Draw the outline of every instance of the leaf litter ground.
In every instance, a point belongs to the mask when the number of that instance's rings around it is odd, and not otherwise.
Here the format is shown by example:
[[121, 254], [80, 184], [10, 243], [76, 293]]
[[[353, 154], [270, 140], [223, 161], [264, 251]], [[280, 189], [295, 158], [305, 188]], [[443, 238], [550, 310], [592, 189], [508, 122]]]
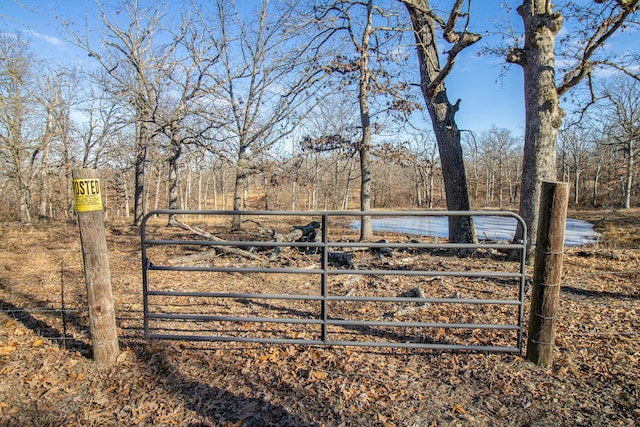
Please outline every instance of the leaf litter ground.
[[[112, 278], [122, 352], [115, 367], [102, 371], [92, 363], [78, 227], [70, 223], [35, 227], [3, 227], [0, 232], [0, 425], [95, 426], [140, 425], [236, 426], [297, 425], [327, 426], [352, 425], [404, 426], [469, 425], [633, 425], [640, 424], [640, 288], [640, 251], [599, 247], [567, 249], [560, 303], [555, 357], [552, 368], [542, 369], [516, 355], [377, 348], [304, 346], [290, 344], [206, 343], [143, 340], [142, 333], [142, 305], [138, 230], [124, 225], [110, 225], [108, 233]], [[391, 293], [416, 286], [405, 277], [378, 281], [376, 286]], [[492, 263], [492, 259], [439, 258], [444, 269], [451, 263]], [[346, 282], [344, 292], [358, 292], [358, 287], [370, 287], [372, 282]], [[359, 306], [350, 309], [376, 312], [368, 315], [384, 316], [388, 308]], [[274, 277], [261, 275], [260, 286], [276, 286]], [[453, 286], [442, 279], [437, 287], [443, 292], [454, 292]], [[462, 287], [468, 291], [481, 282], [470, 281]]]

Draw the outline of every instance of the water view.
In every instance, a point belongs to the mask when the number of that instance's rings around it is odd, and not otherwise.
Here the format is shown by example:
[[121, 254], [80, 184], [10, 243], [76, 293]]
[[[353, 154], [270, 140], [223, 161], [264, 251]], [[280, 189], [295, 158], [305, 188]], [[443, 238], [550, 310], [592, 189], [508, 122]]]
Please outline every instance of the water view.
[[[413, 216], [405, 217], [373, 217], [372, 224], [374, 231], [386, 231], [444, 238], [448, 238], [448, 217], [430, 216], [419, 217]], [[513, 217], [493, 216], [474, 216], [474, 221], [479, 239], [490, 239], [500, 241], [512, 241], [516, 228], [516, 221]], [[599, 234], [594, 231], [593, 224], [586, 221], [568, 218], [566, 223], [565, 240], [565, 246], [580, 246], [598, 241]], [[360, 225], [359, 221], [353, 221], [350, 227], [354, 229], [359, 229]]]

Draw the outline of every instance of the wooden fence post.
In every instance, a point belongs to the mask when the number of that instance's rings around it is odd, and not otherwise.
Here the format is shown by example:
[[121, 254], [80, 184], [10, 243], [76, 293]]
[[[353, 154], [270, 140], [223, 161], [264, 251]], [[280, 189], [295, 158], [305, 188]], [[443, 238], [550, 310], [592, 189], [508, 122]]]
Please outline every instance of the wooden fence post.
[[91, 169], [78, 169], [72, 171], [73, 187], [75, 198], [75, 209], [77, 213], [82, 247], [85, 277], [88, 299], [90, 329], [91, 335], [94, 359], [99, 366], [108, 367], [115, 364], [119, 351], [114, 305], [112, 293], [109, 261], [102, 208], [102, 198], [98, 176], [96, 171]]
[[564, 238], [568, 203], [569, 187], [567, 183], [552, 182], [543, 182], [540, 206], [540, 210], [532, 290], [530, 318], [529, 323], [527, 349], [527, 358], [532, 362], [540, 366], [546, 367], [552, 364], [555, 336], [558, 302], [563, 263]]

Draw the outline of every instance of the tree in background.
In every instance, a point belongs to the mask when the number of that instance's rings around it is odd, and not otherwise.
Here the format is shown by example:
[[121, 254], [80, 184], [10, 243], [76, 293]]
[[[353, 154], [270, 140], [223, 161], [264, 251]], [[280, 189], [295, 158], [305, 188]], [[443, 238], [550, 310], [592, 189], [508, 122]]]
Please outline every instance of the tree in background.
[[[169, 144], [167, 148], [168, 182], [168, 209], [178, 209], [178, 163], [185, 145], [195, 145], [215, 151], [210, 143], [216, 130], [223, 125], [226, 120], [220, 116], [218, 109], [210, 107], [209, 100], [217, 88], [212, 77], [213, 69], [219, 57], [213, 47], [197, 28], [195, 20], [184, 17], [180, 22], [176, 30], [168, 32], [171, 38], [178, 42], [171, 45], [162, 70], [164, 77], [163, 85], [159, 88], [158, 101], [159, 105], [153, 116], [153, 123], [158, 129], [158, 133], [165, 136]], [[176, 225], [177, 215], [169, 215], [168, 225]]]
[[[513, 137], [510, 130], [492, 125], [489, 130], [482, 133], [479, 138], [479, 149], [481, 150], [485, 168], [485, 205], [490, 206], [494, 199], [497, 192], [498, 208], [503, 209], [505, 185], [509, 175], [509, 159], [512, 158], [517, 138]], [[510, 188], [509, 195], [513, 192]]]
[[[118, 7], [108, 10], [98, 4], [101, 29], [104, 42], [98, 48], [88, 33], [84, 39], [73, 32], [69, 22], [64, 25], [72, 41], [87, 52], [99, 65], [101, 71], [94, 74], [96, 80], [110, 95], [111, 100], [119, 103], [133, 114], [127, 124], [135, 126], [135, 169], [134, 224], [139, 225], [146, 211], [145, 202], [148, 196], [145, 192], [145, 167], [151, 142], [161, 143], [161, 134], [168, 142], [165, 156], [169, 171], [168, 175], [169, 185], [168, 209], [178, 209], [178, 163], [185, 143], [200, 143], [218, 123], [217, 109], [211, 109], [209, 101], [205, 99], [215, 86], [211, 77], [211, 69], [216, 62], [218, 55], [209, 41], [198, 32], [196, 22], [187, 16], [169, 17], [164, 8], [153, 5], [143, 9], [136, 1], [127, 1]], [[103, 125], [104, 132], [115, 125], [111, 122]], [[169, 217], [169, 224], [175, 223], [175, 215]], [[123, 120], [121, 116], [104, 119]]]
[[[445, 80], [452, 70], [457, 56], [461, 51], [477, 42], [482, 37], [468, 30], [470, 11], [462, 11], [463, 0], [456, 0], [446, 20], [442, 18], [430, 7], [428, 0], [401, 0], [405, 5], [410, 15], [414, 31], [419, 62], [421, 79], [420, 86], [430, 115], [438, 146], [445, 187], [447, 209], [454, 211], [470, 211], [468, 188], [461, 142], [461, 133], [456, 124], [455, 116], [460, 106], [460, 98], [454, 105], [449, 101], [445, 84]], [[477, 240], [472, 217], [449, 217], [449, 240], [453, 242], [473, 242]], [[437, 36], [438, 29], [442, 32], [444, 40], [453, 45], [446, 55], [443, 66], [441, 64]], [[465, 17], [462, 29], [458, 29], [459, 23]]]
[[624, 179], [623, 192], [624, 196], [623, 207], [628, 210], [631, 206], [631, 196], [633, 191], [634, 177], [636, 173], [635, 166], [640, 153], [640, 81], [628, 79], [619, 78], [608, 81], [604, 86], [602, 93], [605, 101], [599, 109], [604, 119], [603, 126], [606, 144], [610, 146], [616, 151], [622, 153], [624, 161]]
[[423, 129], [416, 129], [409, 132], [411, 136], [407, 142], [405, 157], [408, 156], [408, 165], [414, 172], [415, 177], [412, 181], [415, 186], [415, 205], [418, 207], [425, 207], [431, 210], [434, 206], [434, 195], [435, 181], [439, 164], [437, 145], [431, 132]]
[[580, 204], [581, 184], [581, 180], [588, 164], [592, 142], [590, 136], [585, 128], [577, 125], [572, 126], [563, 126], [559, 134], [560, 150], [562, 159], [561, 166], [561, 176], [563, 181], [568, 181], [573, 180], [574, 193], [573, 196], [573, 204]]
[[132, 111], [133, 118], [129, 124], [135, 127], [135, 180], [134, 203], [134, 225], [140, 225], [145, 212], [144, 200], [145, 167], [148, 148], [156, 130], [153, 126], [153, 116], [159, 106], [159, 91], [162, 86], [162, 77], [163, 63], [171, 59], [172, 47], [160, 47], [157, 38], [162, 28], [161, 21], [165, 15], [164, 10], [153, 6], [141, 9], [136, 1], [128, 1], [111, 10], [106, 10], [98, 3], [101, 40], [96, 42], [88, 29], [84, 35], [74, 30], [72, 21], [62, 23], [72, 43], [84, 50], [95, 60], [103, 72], [96, 75], [101, 85], [117, 100]]
[[[318, 22], [326, 24], [339, 38], [344, 34], [350, 48], [335, 55], [330, 64], [324, 66], [325, 70], [343, 79], [345, 86], [355, 82], [360, 122], [360, 137], [357, 147], [360, 164], [360, 210], [364, 212], [371, 210], [372, 169], [371, 156], [373, 135], [381, 124], [374, 119], [377, 112], [371, 105], [375, 97], [386, 97], [393, 108], [408, 114], [416, 107], [408, 100], [407, 93], [409, 86], [405, 83], [397, 80], [389, 64], [393, 62], [394, 54], [404, 30], [398, 19], [398, 12], [386, 9], [372, 0], [360, 1], [342, 0], [328, 2], [322, 5], [316, 5], [315, 9]], [[360, 240], [366, 241], [373, 238], [371, 216], [361, 216]]]
[[73, 202], [71, 179], [71, 166], [69, 160], [72, 154], [68, 151], [77, 141], [77, 130], [72, 115], [79, 106], [80, 98], [79, 93], [82, 86], [76, 69], [69, 69], [65, 67], [46, 63], [47, 69], [39, 71], [36, 99], [47, 113], [47, 126], [53, 126], [52, 130], [46, 132], [47, 138], [43, 140], [43, 146], [40, 192], [40, 205], [39, 214], [40, 218], [52, 218], [55, 210], [53, 200], [54, 185], [53, 178], [57, 175], [55, 171], [61, 167], [69, 173], [65, 176], [64, 194], [67, 194], [67, 205], [64, 211], [67, 217], [72, 216]]
[[[230, 119], [219, 133], [219, 141], [227, 146], [225, 157], [234, 160], [236, 169], [232, 210], [243, 211], [243, 194], [247, 186], [247, 178], [257, 171], [252, 164], [252, 158], [259, 159], [263, 153], [275, 144], [282, 142], [309, 113], [322, 97], [322, 92], [309, 90], [324, 77], [324, 72], [317, 67], [318, 58], [321, 54], [322, 38], [309, 31], [309, 20], [299, 14], [298, 2], [280, 3], [265, 1], [260, 3], [255, 11], [245, 15], [237, 8], [234, 1], [218, 0], [213, 5], [214, 11], [210, 14], [204, 9], [197, 10], [202, 28], [207, 39], [219, 55], [219, 66], [213, 77], [218, 90], [211, 98], [212, 104], [223, 108]], [[241, 229], [241, 215], [235, 215], [232, 220], [232, 230]]]
[[[302, 127], [301, 132], [307, 133], [300, 139], [299, 146], [300, 152], [293, 154], [304, 162], [311, 162], [322, 163], [321, 170], [332, 170], [332, 196], [335, 200], [330, 209], [347, 209], [353, 182], [357, 180], [357, 175], [355, 158], [357, 153], [358, 140], [360, 132], [359, 117], [353, 112], [357, 110], [356, 101], [349, 92], [340, 91], [332, 94], [319, 104], [307, 121]], [[298, 177], [304, 177], [304, 182], [311, 185], [311, 193], [316, 194], [318, 187], [320, 170], [314, 170], [313, 173], [299, 174]], [[315, 206], [309, 209], [316, 210]], [[303, 169], [301, 164], [299, 170]]]
[[48, 152], [51, 141], [57, 131], [54, 121], [54, 114], [59, 105], [60, 98], [54, 93], [52, 97], [45, 97], [45, 93], [40, 93], [38, 89], [44, 89], [36, 83], [39, 77], [35, 68], [37, 63], [30, 52], [30, 43], [19, 35], [15, 36], [2, 34], [0, 38], [0, 98], [0, 155], [2, 174], [8, 178], [12, 189], [17, 194], [19, 218], [21, 224], [30, 224], [32, 220], [32, 201], [31, 184], [39, 174], [40, 167], [48, 166], [49, 158], [45, 157]]

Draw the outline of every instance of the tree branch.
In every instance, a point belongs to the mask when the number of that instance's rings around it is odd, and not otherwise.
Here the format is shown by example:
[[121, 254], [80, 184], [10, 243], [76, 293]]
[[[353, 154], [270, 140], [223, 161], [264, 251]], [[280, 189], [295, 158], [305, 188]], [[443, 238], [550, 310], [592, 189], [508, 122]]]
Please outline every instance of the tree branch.
[[578, 84], [588, 75], [592, 72], [594, 63], [591, 59], [595, 52], [617, 31], [622, 27], [629, 17], [637, 11], [640, 0], [632, 0], [628, 1], [618, 1], [618, 5], [620, 10], [616, 16], [612, 16], [602, 21], [596, 31], [588, 41], [577, 66], [565, 74], [562, 83], [556, 88], [560, 96], [566, 93], [570, 89]]

